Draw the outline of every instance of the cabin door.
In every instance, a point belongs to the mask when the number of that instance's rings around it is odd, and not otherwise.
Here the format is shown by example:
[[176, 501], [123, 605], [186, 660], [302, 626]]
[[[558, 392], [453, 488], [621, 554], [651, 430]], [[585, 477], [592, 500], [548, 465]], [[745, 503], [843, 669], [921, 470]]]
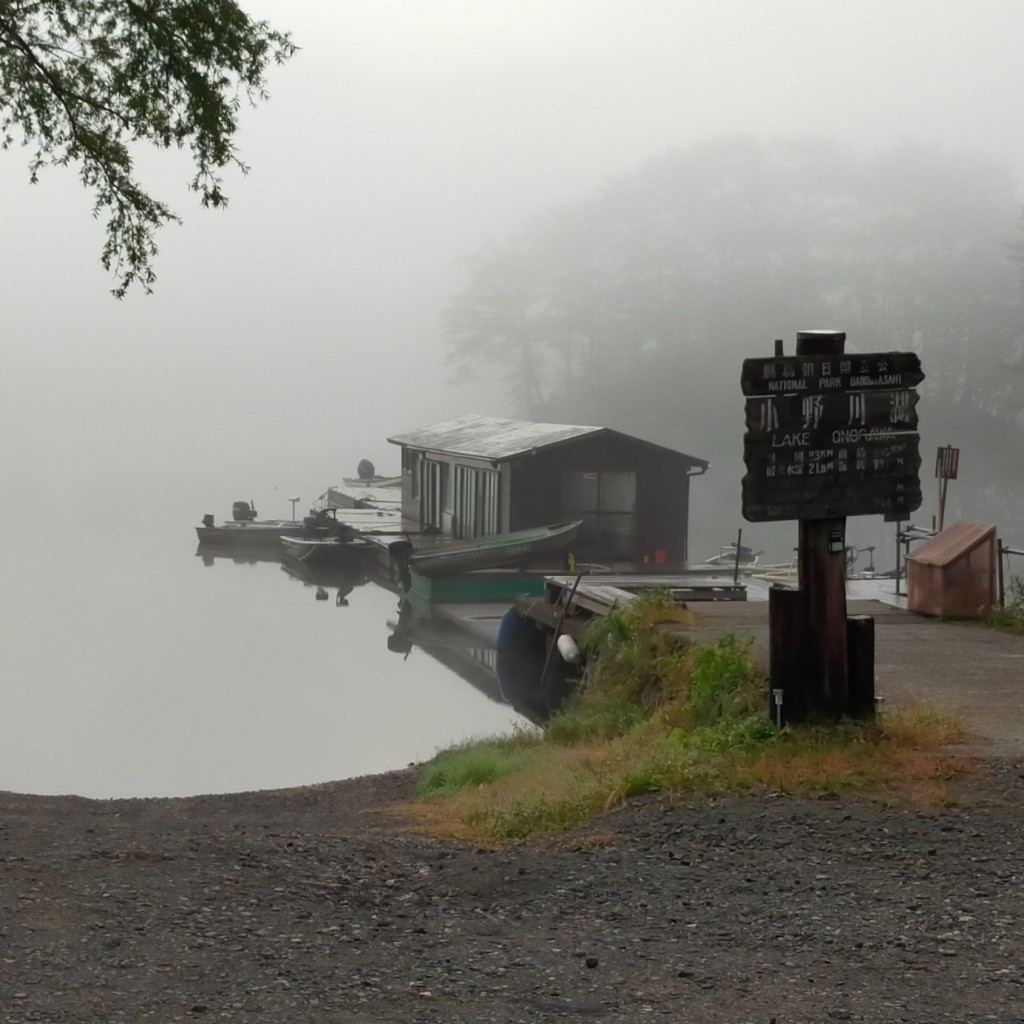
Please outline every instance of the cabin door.
[[626, 559], [635, 557], [637, 548], [636, 497], [636, 473], [627, 471], [563, 471], [561, 485], [561, 520], [581, 520], [583, 524], [576, 546], [580, 555], [601, 559]]

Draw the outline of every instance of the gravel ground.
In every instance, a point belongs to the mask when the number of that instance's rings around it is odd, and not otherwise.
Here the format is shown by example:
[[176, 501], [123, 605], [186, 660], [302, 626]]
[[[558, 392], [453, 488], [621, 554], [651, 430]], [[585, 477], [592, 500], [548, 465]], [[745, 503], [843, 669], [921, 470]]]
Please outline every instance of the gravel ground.
[[1011, 761], [988, 760], [977, 765], [948, 807], [883, 806], [854, 796], [828, 800], [767, 795], [685, 800], [672, 806], [657, 798], [639, 801], [565, 837], [497, 851], [424, 837], [373, 811], [411, 793], [413, 771], [296, 790], [174, 800], [100, 801], [0, 794], [0, 1009], [4, 1022], [182, 1021], [385, 1022], [693, 1021], [697, 1022], [1024, 1021], [1024, 767]]

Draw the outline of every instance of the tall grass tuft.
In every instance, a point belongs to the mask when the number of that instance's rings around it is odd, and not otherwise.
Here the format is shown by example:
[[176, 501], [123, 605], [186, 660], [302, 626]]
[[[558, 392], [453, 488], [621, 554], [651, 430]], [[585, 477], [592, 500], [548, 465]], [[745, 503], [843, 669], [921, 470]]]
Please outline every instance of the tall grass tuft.
[[648, 592], [628, 606], [591, 621], [584, 630], [581, 647], [587, 665], [580, 688], [549, 724], [545, 735], [552, 744], [571, 744], [594, 739], [610, 739], [625, 735], [659, 709], [685, 699], [691, 642], [681, 630], [694, 626], [694, 616], [662, 590]]
[[987, 622], [991, 626], [1024, 635], [1024, 577], [1012, 577], [1007, 588], [1008, 593], [1004, 607], [991, 609], [987, 617]]

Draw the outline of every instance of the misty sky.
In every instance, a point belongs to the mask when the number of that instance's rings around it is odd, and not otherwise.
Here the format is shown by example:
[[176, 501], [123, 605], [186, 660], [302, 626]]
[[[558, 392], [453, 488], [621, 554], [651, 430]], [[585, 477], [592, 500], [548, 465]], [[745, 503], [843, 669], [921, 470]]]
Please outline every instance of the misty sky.
[[[459, 261], [488, 236], [504, 239], [531, 213], [577, 199], [666, 150], [722, 134], [823, 135], [868, 151], [912, 137], [1022, 165], [1024, 140], [1019, 132], [1024, 4], [1015, 1], [689, 2], [682, 0], [436, 0], [432, 3], [349, 0], [242, 0], [246, 10], [292, 32], [302, 51], [270, 75], [271, 101], [245, 116], [239, 143], [252, 175], [229, 175], [227, 212], [202, 212], [185, 188], [190, 168], [178, 154], [146, 154], [139, 162], [146, 182], [186, 220], [160, 233], [157, 293], [116, 302], [97, 260], [103, 234], [72, 171], [53, 169], [32, 188], [20, 150], [0, 154], [4, 225], [0, 432], [5, 440], [5, 505], [9, 511], [56, 502], [71, 488], [116, 502], [124, 488], [155, 496], [175, 489], [189, 510], [226, 512], [231, 499], [253, 493], [268, 514], [287, 514], [286, 493], [312, 498], [366, 455], [390, 471], [397, 455], [385, 435], [466, 411], [509, 413], [497, 381], [447, 392], [438, 336], [439, 312], [463, 283]], [[768, 322], [755, 347], [777, 335]]]

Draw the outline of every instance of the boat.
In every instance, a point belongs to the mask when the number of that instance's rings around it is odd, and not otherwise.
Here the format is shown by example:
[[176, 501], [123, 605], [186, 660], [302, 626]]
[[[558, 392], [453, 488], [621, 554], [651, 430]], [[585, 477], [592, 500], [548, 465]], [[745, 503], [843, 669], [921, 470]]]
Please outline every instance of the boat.
[[286, 520], [266, 520], [262, 521], [249, 521], [225, 522], [219, 526], [211, 522], [195, 527], [200, 545], [213, 547], [279, 550], [281, 537], [286, 536], [302, 536], [306, 528], [302, 522]]
[[582, 525], [582, 521], [572, 521], [473, 539], [469, 541], [443, 541], [414, 548], [406, 556], [407, 567], [422, 577], [448, 576], [482, 569], [527, 564], [543, 557], [563, 552], [577, 535]]
[[338, 535], [322, 537], [284, 536], [280, 538], [283, 555], [288, 559], [312, 566], [326, 567], [337, 566], [367, 553], [372, 545], [364, 539], [345, 535]]
[[736, 543], [730, 543], [722, 547], [719, 553], [704, 560], [701, 564], [710, 565], [735, 566], [737, 562], [737, 551], [738, 553], [738, 565], [747, 567], [757, 565], [759, 556], [764, 552], [754, 550], [741, 544], [738, 549]]
[[327, 536], [337, 532], [339, 525], [333, 515], [326, 510], [321, 510], [301, 520], [283, 520], [279, 519], [261, 520], [249, 518], [237, 518], [239, 511], [237, 501], [232, 513], [236, 517], [217, 526], [212, 514], [204, 514], [201, 526], [195, 527], [200, 545], [280, 551], [281, 537], [308, 537]]

